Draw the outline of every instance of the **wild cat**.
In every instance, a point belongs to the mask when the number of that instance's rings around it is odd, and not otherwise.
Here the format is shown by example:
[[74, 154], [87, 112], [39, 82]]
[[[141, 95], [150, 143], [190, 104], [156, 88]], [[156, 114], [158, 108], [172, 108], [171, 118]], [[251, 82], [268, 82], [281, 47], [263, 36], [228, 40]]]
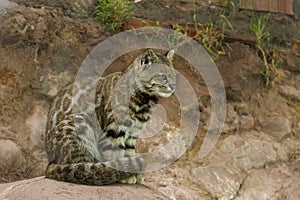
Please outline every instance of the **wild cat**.
[[46, 131], [46, 149], [49, 163], [46, 170], [46, 177], [57, 180], [82, 184], [95, 185], [113, 184], [118, 182], [132, 184], [143, 182], [140, 174], [146, 166], [145, 160], [141, 157], [135, 156], [135, 143], [142, 129], [150, 119], [151, 115], [150, 109], [157, 102], [159, 98], [166, 98], [172, 95], [175, 89], [176, 81], [176, 73], [172, 63], [174, 55], [174, 49], [164, 54], [155, 53], [152, 49], [147, 49], [137, 57], [124, 72], [117, 72], [98, 79], [96, 85], [96, 90], [94, 98], [94, 107], [95, 117], [100, 129], [95, 128], [86, 115], [81, 113], [74, 112], [74, 107], [78, 98], [74, 98], [75, 96], [86, 95], [87, 91], [79, 90], [80, 85], [73, 84], [69, 85], [59, 92], [49, 110]]

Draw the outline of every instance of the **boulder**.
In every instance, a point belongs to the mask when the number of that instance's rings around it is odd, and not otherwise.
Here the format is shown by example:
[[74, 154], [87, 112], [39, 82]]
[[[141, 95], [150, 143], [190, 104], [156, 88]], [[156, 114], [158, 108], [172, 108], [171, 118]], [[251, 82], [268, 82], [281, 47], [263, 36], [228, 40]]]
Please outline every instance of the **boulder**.
[[57, 181], [45, 178], [46, 177], [39, 177], [35, 178], [21, 181], [3, 184], [0, 184], [0, 199], [6, 200], [10, 199], [21, 200], [39, 200], [44, 199], [67, 200], [75, 200], [73, 199], [89, 200], [93, 199], [102, 200], [110, 199], [111, 200], [127, 200], [136, 199], [161, 200], [170, 199], [165, 196], [157, 191], [144, 185], [126, 185], [120, 184], [104, 186], [93, 186], [81, 185]]

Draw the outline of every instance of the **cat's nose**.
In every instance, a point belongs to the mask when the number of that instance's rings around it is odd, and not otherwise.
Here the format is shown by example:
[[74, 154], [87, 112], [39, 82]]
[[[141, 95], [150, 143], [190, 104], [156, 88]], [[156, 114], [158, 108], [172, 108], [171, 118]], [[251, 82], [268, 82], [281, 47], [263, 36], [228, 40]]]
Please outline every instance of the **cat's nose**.
[[173, 90], [175, 89], [176, 85], [169, 85], [170, 89]]

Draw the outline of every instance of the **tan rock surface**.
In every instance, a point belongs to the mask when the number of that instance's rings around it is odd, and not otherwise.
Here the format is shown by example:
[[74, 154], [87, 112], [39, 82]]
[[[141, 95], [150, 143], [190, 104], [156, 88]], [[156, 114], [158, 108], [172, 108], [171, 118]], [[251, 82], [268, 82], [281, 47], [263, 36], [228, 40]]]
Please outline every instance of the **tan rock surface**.
[[52, 180], [44, 177], [39, 177], [31, 179], [4, 184], [0, 184], [0, 200], [40, 200], [44, 199], [67, 200], [75, 200], [73, 199], [90, 200], [94, 199], [101, 200], [108, 200], [106, 199], [115, 200], [130, 200], [134, 199], [161, 200], [169, 199], [153, 189], [143, 185], [125, 185], [117, 184], [119, 185], [99, 186], [94, 186], [80, 185]]

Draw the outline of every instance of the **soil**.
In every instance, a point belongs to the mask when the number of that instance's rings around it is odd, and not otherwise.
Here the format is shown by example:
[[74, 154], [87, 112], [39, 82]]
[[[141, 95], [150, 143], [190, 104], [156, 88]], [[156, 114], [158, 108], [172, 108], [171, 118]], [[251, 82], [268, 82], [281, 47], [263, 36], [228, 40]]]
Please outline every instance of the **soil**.
[[[181, 197], [186, 194], [181, 189], [185, 191], [191, 195], [190, 199], [197, 199], [194, 195], [200, 199], [227, 198], [227, 194], [212, 189], [203, 183], [193, 180], [196, 166], [202, 166], [214, 163], [211, 159], [218, 155], [224, 141], [231, 136], [240, 136], [248, 141], [248, 137], [270, 142], [274, 147], [278, 155], [273, 161], [267, 161], [261, 166], [245, 169], [237, 166], [238, 176], [241, 180], [239, 187], [235, 189], [234, 196], [242, 195], [243, 188], [242, 183], [247, 180], [247, 175], [258, 169], [275, 168], [282, 165], [286, 166], [296, 178], [300, 175], [299, 166], [300, 159], [299, 155], [300, 133], [300, 67], [300, 59], [292, 46], [293, 41], [300, 41], [300, 22], [296, 16], [289, 16], [272, 13], [255, 13], [245, 10], [238, 10], [234, 14], [230, 11], [230, 22], [235, 30], [249, 32], [249, 24], [253, 15], [267, 15], [269, 19], [269, 30], [272, 44], [281, 52], [282, 63], [279, 68], [281, 73], [271, 86], [267, 88], [265, 80], [261, 73], [265, 68], [257, 49], [253, 46], [234, 41], [228, 41], [223, 43], [226, 54], [219, 57], [215, 62], [224, 81], [227, 97], [227, 116], [221, 137], [214, 151], [204, 160], [199, 160], [198, 153], [209, 124], [210, 114], [210, 103], [209, 94], [204, 82], [194, 70], [192, 66], [183, 59], [178, 57], [174, 58], [175, 68], [189, 81], [196, 93], [199, 101], [199, 108], [201, 112], [200, 127], [197, 135], [192, 145], [184, 155], [167, 169], [145, 175], [145, 182], [174, 199], [186, 199]], [[91, 17], [73, 17], [65, 7], [62, 11], [57, 6], [37, 1], [17, 1], [13, 8], [7, 9], [0, 19], [0, 108], [0, 141], [11, 141], [17, 145], [6, 147], [12, 154], [0, 155], [0, 183], [10, 182], [43, 175], [47, 160], [44, 148], [44, 133], [47, 110], [58, 90], [75, 79], [76, 73], [84, 59], [99, 42], [103, 41], [116, 33], [108, 30], [102, 25]], [[196, 14], [197, 22], [202, 23], [216, 22], [225, 8], [216, 6], [215, 1], [204, 1], [194, 4], [192, 0], [143, 0], [135, 5], [136, 17], [156, 21], [177, 23], [182, 24], [193, 23], [193, 15]], [[111, 65], [107, 73], [124, 69], [132, 60], [138, 51], [124, 55]], [[166, 101], [161, 102], [167, 111], [169, 123], [175, 126], [177, 111], [174, 107], [178, 106], [175, 97], [170, 102]], [[170, 141], [164, 136], [160, 136], [147, 143], [141, 142], [141, 150], [145, 151]], [[285, 129], [271, 125], [269, 119], [274, 119], [275, 123], [288, 122], [280, 126]], [[247, 136], [246, 131], [260, 131], [264, 133], [260, 135], [249, 133]], [[277, 135], [276, 128], [281, 130]], [[275, 117], [281, 117], [277, 122]], [[220, 160], [224, 159], [221, 155]]]
[[[277, 45], [286, 47], [290, 46], [292, 41], [300, 39], [299, 21], [297, 16], [291, 16], [275, 13], [257, 12], [249, 10], [239, 10], [236, 6], [234, 11], [233, 8], [216, 7], [218, 0], [212, 1], [197, 1], [193, 2], [188, 0], [178, 1], [167, 0], [159, 1], [142, 1], [136, 5], [136, 16], [142, 18], [162, 22], [171, 21], [179, 24], [194, 23], [194, 14], [196, 18], [196, 22], [203, 23], [215, 23], [220, 19], [220, 15], [224, 14], [230, 20], [230, 24], [236, 29], [240, 31], [249, 31], [250, 22], [253, 17], [266, 16], [269, 20], [266, 28], [270, 33], [271, 41]], [[228, 24], [226, 28], [229, 28]]]

